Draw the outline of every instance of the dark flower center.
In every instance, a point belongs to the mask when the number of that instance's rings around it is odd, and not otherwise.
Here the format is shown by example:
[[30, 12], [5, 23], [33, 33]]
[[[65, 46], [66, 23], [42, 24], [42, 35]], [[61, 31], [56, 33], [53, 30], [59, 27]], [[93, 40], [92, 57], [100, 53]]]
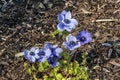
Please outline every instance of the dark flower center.
[[71, 23], [70, 22], [70, 20], [68, 19], [64, 19], [64, 22], [67, 24]]
[[55, 57], [51, 57], [49, 63], [51, 64], [55, 63], [53, 62], [57, 60], [57, 58]]
[[70, 45], [71, 47], [76, 45], [77, 44], [73, 41], [70, 41], [69, 47]]
[[33, 52], [28, 53], [33, 56], [36, 54]]
[[70, 44], [73, 45], [76, 43], [74, 41], [70, 41]]
[[54, 52], [54, 48], [50, 48], [51, 52]]
[[45, 55], [45, 52], [43, 51], [39, 54], [44, 55]]
[[83, 35], [80, 39], [80, 41], [84, 42], [85, 40], [86, 42], [86, 37], [84, 36]]

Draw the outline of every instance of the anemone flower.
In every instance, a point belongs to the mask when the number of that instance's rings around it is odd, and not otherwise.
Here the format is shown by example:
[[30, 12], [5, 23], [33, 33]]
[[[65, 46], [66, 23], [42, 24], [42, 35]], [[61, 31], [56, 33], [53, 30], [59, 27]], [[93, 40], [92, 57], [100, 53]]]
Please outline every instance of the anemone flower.
[[76, 37], [72, 36], [73, 35], [68, 35], [66, 38], [66, 42], [63, 42], [63, 46], [64, 44], [68, 50], [73, 50], [81, 46], [79, 41], [77, 41]]
[[38, 62], [45, 62], [43, 61], [47, 60], [47, 57], [48, 59], [51, 54], [51, 50], [49, 49], [40, 49], [38, 55], [37, 53], [37, 57], [36, 57], [38, 60]]
[[35, 62], [36, 60], [37, 54], [39, 53], [39, 49], [34, 47], [32, 47], [29, 52], [29, 50], [24, 50], [24, 55], [26, 60], [27, 59], [31, 62]]
[[78, 24], [78, 21], [76, 19], [72, 18], [71, 13], [69, 10], [68, 12], [64, 10], [59, 14], [58, 13], [58, 18], [59, 24], [57, 26], [58, 30], [62, 31], [67, 30], [69, 32], [71, 32], [72, 29], [75, 29]]
[[53, 67], [60, 65], [59, 64], [58, 60], [61, 58], [60, 54], [62, 51], [62, 49], [57, 46], [59, 45], [52, 45], [49, 43], [45, 44], [45, 47], [43, 48], [48, 49], [52, 50], [51, 51], [51, 54], [48, 59], [47, 59], [49, 64]]
[[92, 39], [91, 33], [88, 32], [83, 30], [84, 31], [79, 32], [78, 36], [77, 37], [77, 38], [80, 42], [82, 45], [89, 43], [93, 40]]

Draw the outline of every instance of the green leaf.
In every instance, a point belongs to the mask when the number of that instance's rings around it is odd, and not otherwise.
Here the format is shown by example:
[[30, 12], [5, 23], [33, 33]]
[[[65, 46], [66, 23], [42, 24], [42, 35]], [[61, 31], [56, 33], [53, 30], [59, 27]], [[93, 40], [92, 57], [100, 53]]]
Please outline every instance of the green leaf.
[[25, 63], [23, 65], [26, 70], [27, 67], [27, 62], [23, 62]]
[[82, 64], [85, 65], [86, 63], [86, 57], [85, 53], [82, 53], [82, 57], [83, 59]]
[[44, 71], [44, 67], [43, 67], [42, 63], [39, 63], [38, 67], [38, 71]]
[[62, 80], [63, 78], [62, 74], [60, 73], [59, 72], [56, 76], [56, 79], [58, 80]]
[[31, 69], [33, 70], [36, 70], [35, 66], [33, 64]]
[[74, 63], [74, 68], [78, 68], [79, 66], [79, 64], [76, 60]]
[[28, 74], [31, 74], [32, 72], [31, 68], [28, 68], [27, 71]]
[[49, 64], [47, 60], [42, 63], [44, 68], [48, 68], [49, 66]]
[[48, 80], [48, 76], [46, 75], [44, 75], [43, 78], [44, 80]]
[[54, 72], [57, 72], [59, 70], [59, 66], [55, 67], [54, 68]]
[[73, 75], [71, 74], [73, 74], [73, 70], [69, 69], [71, 70], [68, 70], [69, 74]]
[[56, 35], [61, 33], [62, 35], [62, 31], [56, 30], [52, 33], [52, 37], [55, 38]]
[[35, 73], [33, 75], [34, 80], [38, 80]]

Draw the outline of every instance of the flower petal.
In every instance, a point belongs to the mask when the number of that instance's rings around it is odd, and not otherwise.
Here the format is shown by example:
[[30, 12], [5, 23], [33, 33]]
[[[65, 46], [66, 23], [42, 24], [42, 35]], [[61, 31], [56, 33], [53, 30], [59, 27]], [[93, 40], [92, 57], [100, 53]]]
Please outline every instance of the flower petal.
[[77, 48], [81, 46], [80, 42], [78, 42], [76, 46], [73, 47], [76, 48]]
[[57, 29], [61, 31], [62, 31], [66, 30], [63, 28], [65, 27], [63, 23], [59, 23], [57, 26]]
[[78, 21], [75, 19], [70, 19], [72, 23], [75, 23], [73, 24], [78, 25]]
[[30, 55], [29, 56], [29, 51], [28, 50], [24, 50], [24, 55], [25, 59], [28, 59]]
[[54, 62], [54, 63], [50, 65], [53, 67], [59, 66], [59, 62], [55, 61]]
[[69, 25], [69, 28], [74, 29], [75, 29], [76, 25], [75, 24], [71, 22]]
[[53, 47], [52, 46], [50, 43], [46, 43], [44, 46], [45, 49], [49, 49]]
[[66, 39], [67, 42], [73, 41], [76, 42], [77, 41], [76, 37], [75, 37], [70, 34], [70, 35], [67, 36]]
[[46, 58], [47, 56], [48, 58], [51, 54], [52, 53], [50, 49], [45, 49], [47, 50], [44, 50]]
[[48, 59], [45, 57], [40, 57], [38, 60], [38, 62], [43, 62]]
[[67, 13], [64, 9], [61, 13], [63, 15], [65, 15]]
[[24, 50], [24, 55], [28, 55], [29, 51], [28, 50]]
[[64, 21], [64, 15], [60, 14], [58, 14], [58, 20], [60, 23], [63, 19]]
[[33, 47], [30, 49], [30, 52], [34, 52], [36, 49], [37, 48]]
[[36, 61], [35, 57], [31, 56], [29, 58], [30, 62], [35, 62]]
[[72, 28], [66, 27], [63, 28], [69, 32], [73, 31], [72, 30]]
[[52, 48], [57, 48], [58, 47], [57, 43], [55, 46], [54, 44]]
[[58, 57], [61, 55], [59, 55], [62, 51], [62, 49], [60, 48], [56, 48], [54, 53], [56, 53], [54, 54]]
[[71, 19], [71, 12], [69, 10], [65, 15], [65, 19]]
[[35, 56], [33, 56], [37, 59], [41, 56], [39, 54], [41, 49], [36, 49], [34, 53], [35, 53]]
[[35, 54], [39, 53], [40, 49], [37, 48], [34, 52]]
[[62, 51], [62, 49], [60, 48], [58, 48], [54, 50], [58, 53], [61, 53]]

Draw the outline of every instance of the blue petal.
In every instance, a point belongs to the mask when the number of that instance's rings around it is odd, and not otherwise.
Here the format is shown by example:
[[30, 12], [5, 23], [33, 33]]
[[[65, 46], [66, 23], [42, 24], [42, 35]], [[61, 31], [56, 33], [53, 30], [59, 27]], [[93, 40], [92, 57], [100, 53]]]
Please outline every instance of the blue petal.
[[60, 52], [61, 54], [62, 50], [61, 48], [56, 48], [54, 52], [54, 55], [58, 57], [60, 57]]
[[58, 47], [57, 43], [56, 45], [53, 45], [53, 48], [57, 48]]
[[27, 60], [28, 59], [29, 53], [29, 51], [28, 50], [24, 50], [24, 56]]
[[24, 50], [24, 55], [28, 55], [29, 51], [28, 50]]
[[65, 15], [65, 19], [71, 19], [71, 12], [69, 10]]
[[51, 54], [52, 53], [50, 49], [45, 49], [44, 52], [45, 52], [45, 56], [48, 58]]
[[52, 46], [50, 43], [46, 43], [44, 46], [45, 49], [49, 49], [53, 47]]
[[67, 43], [68, 42], [72, 41], [76, 42], [77, 41], [76, 37], [72, 36], [73, 35], [68, 35], [66, 38]]
[[37, 48], [34, 52], [36, 54], [40, 52], [40, 49]]
[[69, 25], [69, 28], [74, 29], [76, 28], [76, 25], [75, 24], [71, 22]]
[[60, 14], [58, 14], [58, 20], [60, 23], [63, 19], [64, 21], [64, 15]]
[[37, 60], [40, 56], [39, 57], [40, 49], [36, 49], [34, 53], [35, 53], [35, 57]]
[[65, 47], [69, 50], [74, 50], [73, 47], [69, 46], [69, 43], [67, 42], [63, 42], [62, 46], [63, 45], [65, 45]]
[[61, 53], [62, 51], [62, 49], [60, 48], [58, 48], [54, 50], [58, 53]]
[[73, 24], [78, 25], [78, 21], [75, 19], [70, 19], [72, 23], [75, 23]]
[[57, 26], [57, 29], [61, 31], [62, 31], [66, 30], [63, 28], [65, 27], [63, 23], [59, 23]]
[[65, 15], [67, 13], [64, 9], [61, 13], [63, 15]]
[[72, 28], [66, 27], [63, 28], [69, 32], [73, 31], [72, 30]]
[[31, 56], [29, 58], [30, 62], [35, 62], [36, 61], [35, 57]]
[[55, 61], [54, 62], [54, 63], [50, 65], [53, 67], [59, 66], [59, 62]]
[[30, 52], [34, 52], [36, 49], [37, 48], [33, 47], [30, 49]]
[[77, 45], [74, 46], [74, 48], [79, 48], [81, 45], [80, 41], [79, 43], [78, 41]]
[[38, 60], [38, 62], [43, 62], [48, 59], [45, 57], [40, 57]]

